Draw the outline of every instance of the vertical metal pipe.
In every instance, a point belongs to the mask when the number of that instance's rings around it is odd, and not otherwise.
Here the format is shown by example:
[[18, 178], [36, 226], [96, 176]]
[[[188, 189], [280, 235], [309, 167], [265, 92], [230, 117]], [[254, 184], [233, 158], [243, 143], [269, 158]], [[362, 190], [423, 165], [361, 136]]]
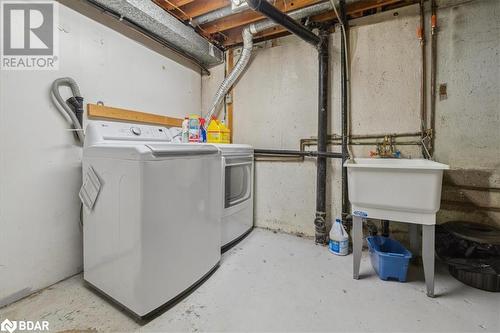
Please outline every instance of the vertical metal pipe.
[[[342, 134], [342, 172], [341, 176], [342, 198], [342, 220], [344, 225], [348, 230], [350, 229], [346, 222], [346, 218], [349, 213], [348, 191], [347, 178], [347, 168], [343, 166], [348, 157], [348, 151], [347, 147], [348, 141], [348, 99], [347, 70], [346, 48], [348, 48], [347, 41], [344, 39], [341, 31], [341, 49], [340, 53], [341, 57], [341, 102], [342, 108], [341, 112]], [[339, 10], [340, 19], [344, 25], [346, 40], [348, 37], [348, 28], [347, 17], [345, 7], [345, 0], [340, 0], [339, 3], [340, 6]]]
[[[422, 139], [424, 139], [426, 135], [427, 125], [426, 100], [426, 50], [425, 46], [426, 42], [425, 37], [425, 9], [424, 0], [420, 0], [419, 6], [420, 8], [420, 21], [419, 34], [421, 53], [421, 76], [420, 99], [421, 127]], [[426, 152], [426, 148], [422, 145], [422, 153], [424, 157], [428, 157]]]
[[381, 235], [384, 237], [389, 237], [390, 232], [389, 225], [390, 222], [387, 220], [381, 220]]
[[275, 22], [281, 25], [291, 32], [307, 42], [315, 46], [318, 50], [319, 76], [318, 101], [318, 140], [317, 177], [316, 200], [316, 217], [314, 221], [315, 227], [315, 241], [319, 244], [326, 244], [328, 239], [326, 227], [326, 183], [327, 161], [324, 154], [327, 150], [328, 107], [329, 75], [329, 42], [327, 30], [321, 30], [319, 36], [317, 36], [292, 18], [283, 13], [267, 2], [262, 0], [247, 0], [248, 5], [254, 10], [258, 11]]
[[[317, 148], [318, 152], [326, 152], [327, 148], [328, 105], [329, 77], [329, 40], [327, 31], [321, 30], [319, 36], [321, 41], [318, 47], [319, 78], [318, 97], [318, 141]], [[326, 244], [328, 239], [325, 220], [326, 220], [326, 179], [327, 161], [325, 157], [318, 156], [317, 161], [317, 177], [316, 200], [316, 217], [314, 222], [315, 226], [315, 242], [318, 244]]]
[[430, 105], [430, 127], [432, 131], [431, 144], [431, 156], [435, 150], [435, 120], [436, 98], [436, 79], [437, 57], [437, 8], [435, 0], [431, 0], [431, 61], [430, 76], [431, 74], [430, 82], [431, 86]]

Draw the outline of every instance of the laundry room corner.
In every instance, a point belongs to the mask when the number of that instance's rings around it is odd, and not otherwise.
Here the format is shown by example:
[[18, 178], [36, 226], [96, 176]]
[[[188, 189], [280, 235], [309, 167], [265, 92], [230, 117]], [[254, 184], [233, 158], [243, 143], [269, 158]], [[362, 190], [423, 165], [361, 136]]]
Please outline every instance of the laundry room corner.
[[0, 333], [207, 332], [444, 332], [500, 332], [500, 0], [0, 0]]

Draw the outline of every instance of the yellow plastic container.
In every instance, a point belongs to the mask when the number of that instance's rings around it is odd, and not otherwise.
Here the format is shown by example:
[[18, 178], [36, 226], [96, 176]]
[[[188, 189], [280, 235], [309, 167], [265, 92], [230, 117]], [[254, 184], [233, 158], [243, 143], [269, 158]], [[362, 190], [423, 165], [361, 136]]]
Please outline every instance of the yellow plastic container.
[[210, 143], [223, 143], [222, 138], [223, 140], [223, 135], [221, 130], [220, 125], [216, 119], [212, 119], [209, 124], [207, 128], [207, 142]]
[[222, 143], [230, 143], [230, 129], [226, 127], [223, 123], [219, 123], [219, 126], [221, 130], [222, 138]]

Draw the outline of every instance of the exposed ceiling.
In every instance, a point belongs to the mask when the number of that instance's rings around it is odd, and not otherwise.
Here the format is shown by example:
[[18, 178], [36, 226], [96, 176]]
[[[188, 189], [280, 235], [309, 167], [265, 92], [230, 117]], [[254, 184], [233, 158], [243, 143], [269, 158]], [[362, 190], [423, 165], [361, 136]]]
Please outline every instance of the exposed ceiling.
[[[200, 34], [208, 39], [212, 42], [224, 49], [230, 48], [238, 45], [242, 42], [241, 33], [244, 27], [250, 23], [256, 22], [266, 18], [248, 8], [239, 12], [234, 12], [229, 15], [208, 23], [198, 25], [193, 23], [203, 15], [212, 12], [226, 8], [231, 6], [231, 0], [151, 0], [159, 6], [173, 15], [186, 24], [190, 24], [195, 25], [195, 30]], [[412, 4], [416, 2], [415, 0], [363, 0], [359, 1], [347, 1], [346, 9], [349, 19], [356, 18]], [[323, 0], [274, 0], [274, 4], [278, 9], [287, 12], [325, 1]], [[281, 27], [276, 27], [259, 33], [255, 37], [259, 40], [264, 40], [279, 37], [289, 33]], [[311, 21], [316, 22], [323, 22], [337, 20], [334, 11], [329, 11], [313, 17], [312, 16]]]

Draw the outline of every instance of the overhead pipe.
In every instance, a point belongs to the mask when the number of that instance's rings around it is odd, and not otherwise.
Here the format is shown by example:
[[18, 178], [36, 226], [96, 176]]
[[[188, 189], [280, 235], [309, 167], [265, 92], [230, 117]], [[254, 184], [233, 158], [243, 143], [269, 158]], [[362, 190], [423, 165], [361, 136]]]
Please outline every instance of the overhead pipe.
[[303, 40], [315, 46], [319, 46], [321, 39], [315, 34], [297, 22], [291, 17], [285, 14], [279, 10], [271, 4], [264, 0], [247, 0], [247, 3], [251, 9], [260, 13], [267, 17], [274, 22], [282, 26], [290, 32], [299, 37]]
[[[245, 7], [239, 8], [232, 8], [232, 6], [228, 6], [221, 8], [193, 18], [189, 23], [194, 27], [210, 23], [227, 17], [245, 10]], [[319, 5], [323, 6], [325, 8], [319, 12], [333, 9], [330, 3], [331, 0], [325, 0], [320, 3], [303, 8], [301, 10], [315, 7]], [[295, 11], [286, 13], [291, 17], [297, 19], [292, 14], [300, 10]], [[347, 3], [352, 3], [364, 0], [348, 0]], [[269, 2], [273, 2], [273, 0], [266, 0]], [[306, 15], [302, 17], [310, 16]]]
[[[288, 16], [293, 19], [296, 20], [318, 14], [332, 9], [332, 4], [328, 1], [313, 5], [296, 10], [287, 13]], [[269, 29], [278, 25], [277, 23], [269, 19], [263, 21], [257, 22], [251, 25], [250, 26], [252, 33], [255, 34], [255, 33]]]
[[[218, 109], [224, 98], [224, 97], [235, 83], [248, 65], [251, 55], [253, 44], [253, 35], [265, 30], [272, 28], [278, 25], [277, 23], [271, 20], [266, 20], [249, 25], [243, 29], [242, 35], [243, 41], [243, 45], [242, 52], [238, 61], [231, 72], [228, 74], [219, 87], [214, 97], [210, 108], [205, 116], [205, 124], [208, 124], [212, 116], [217, 114]], [[313, 5], [290, 12], [289, 16], [294, 19], [299, 19], [324, 12], [333, 8], [329, 2], [325, 2]]]

